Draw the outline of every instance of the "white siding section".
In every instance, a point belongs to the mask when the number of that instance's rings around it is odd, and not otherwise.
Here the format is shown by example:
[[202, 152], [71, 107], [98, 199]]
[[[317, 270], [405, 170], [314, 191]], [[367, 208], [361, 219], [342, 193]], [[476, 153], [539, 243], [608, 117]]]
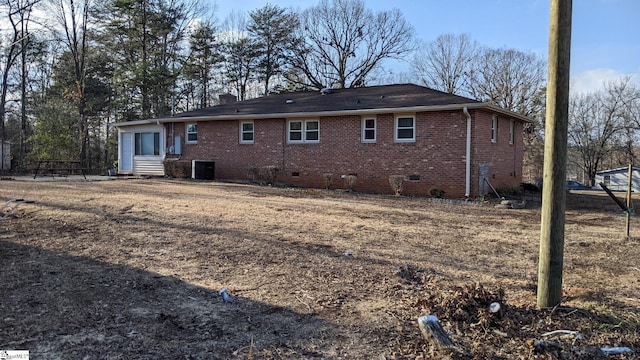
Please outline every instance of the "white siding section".
[[136, 175], [142, 175], [163, 176], [165, 175], [164, 171], [164, 167], [162, 157], [140, 156], [134, 156], [133, 163], [133, 173]]
[[[166, 152], [166, 137], [164, 125], [146, 125], [133, 126], [119, 129], [120, 134], [118, 147], [119, 159], [119, 164], [125, 164], [130, 160], [133, 165], [132, 171], [133, 175], [140, 175], [161, 176], [165, 175], [163, 162]], [[135, 132], [160, 132], [159, 155], [155, 156], [143, 155], [134, 155], [135, 146], [132, 143], [129, 151], [122, 151], [127, 149], [122, 143], [123, 138], [133, 142]], [[124, 156], [131, 157], [131, 159], [122, 159]], [[131, 134], [131, 137], [123, 136], [123, 134]], [[120, 171], [125, 172], [121, 167]]]
[[[622, 167], [614, 169], [598, 172], [595, 177], [595, 188], [601, 189], [600, 182], [605, 183], [609, 182], [608, 188], [613, 191], [626, 191], [628, 187], [628, 167]], [[640, 169], [634, 167], [632, 173], [632, 192], [640, 192]], [[607, 177], [608, 181], [604, 178]]]

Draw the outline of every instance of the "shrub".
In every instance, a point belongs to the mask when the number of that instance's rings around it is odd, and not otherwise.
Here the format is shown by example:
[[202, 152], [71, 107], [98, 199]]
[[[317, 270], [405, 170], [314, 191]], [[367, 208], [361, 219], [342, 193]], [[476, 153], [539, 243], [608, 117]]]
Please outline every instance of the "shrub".
[[433, 197], [437, 198], [441, 198], [444, 196], [445, 192], [444, 190], [434, 187], [429, 190], [430, 195]]
[[247, 169], [247, 178], [249, 182], [253, 183], [257, 182], [258, 177], [260, 172], [258, 168], [255, 167], [251, 167]]
[[262, 176], [265, 181], [267, 185], [274, 185], [276, 181], [276, 180], [279, 170], [276, 166], [267, 166], [262, 169]]
[[524, 192], [533, 192], [535, 193], [540, 192], [540, 189], [537, 185], [529, 183], [521, 183], [520, 186], [520, 190]]
[[186, 161], [172, 161], [164, 160], [165, 175], [174, 178], [189, 178], [191, 175], [191, 163]]
[[333, 182], [333, 173], [324, 173], [322, 174], [324, 181], [325, 189], [329, 190]]
[[345, 185], [349, 191], [353, 191], [353, 189], [355, 186], [357, 182], [357, 175], [353, 174], [349, 174], [351, 175], [342, 175], [342, 177], [345, 181]]
[[516, 186], [508, 184], [503, 184], [496, 188], [496, 192], [501, 196], [517, 195], [520, 194], [520, 186]]
[[405, 176], [401, 175], [391, 175], [389, 178], [389, 183], [391, 187], [394, 192], [395, 196], [399, 196], [402, 192], [404, 190], [404, 186]]

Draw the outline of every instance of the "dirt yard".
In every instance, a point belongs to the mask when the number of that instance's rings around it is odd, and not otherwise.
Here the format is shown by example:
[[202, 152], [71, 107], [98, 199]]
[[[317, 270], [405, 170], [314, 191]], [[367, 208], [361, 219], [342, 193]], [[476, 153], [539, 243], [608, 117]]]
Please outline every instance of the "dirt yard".
[[[497, 209], [490, 205], [437, 204], [418, 198], [367, 195], [321, 190], [287, 189], [235, 184], [147, 179], [83, 182], [31, 182], [15, 180], [0, 181], [0, 200], [22, 198], [36, 202], [21, 205], [0, 224], [0, 350], [29, 350], [32, 359], [552, 359], [629, 359], [640, 358], [640, 220], [632, 218], [632, 240], [623, 237], [625, 220], [616, 205], [601, 192], [568, 194], [564, 268], [564, 302], [556, 309], [538, 310], [535, 306], [540, 214], [539, 204], [529, 204], [525, 210]], [[457, 346], [441, 351], [422, 337], [416, 318], [434, 313]], [[633, 353], [604, 356], [601, 347], [629, 347]], [[218, 292], [225, 287], [234, 301], [226, 303]], [[497, 314], [487, 311], [492, 301], [502, 304]]]

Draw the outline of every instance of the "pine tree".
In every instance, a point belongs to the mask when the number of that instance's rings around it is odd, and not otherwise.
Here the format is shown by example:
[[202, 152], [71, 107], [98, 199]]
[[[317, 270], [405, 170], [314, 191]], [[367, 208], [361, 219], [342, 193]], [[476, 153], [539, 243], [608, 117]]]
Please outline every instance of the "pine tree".
[[295, 35], [294, 30], [300, 25], [297, 16], [288, 12], [283, 8], [269, 4], [250, 13], [250, 20], [247, 29], [249, 34], [256, 46], [258, 61], [255, 71], [258, 75], [258, 79], [264, 82], [264, 94], [268, 96], [270, 89], [271, 79], [288, 71], [287, 66], [292, 56], [291, 49], [295, 41]]
[[216, 64], [222, 61], [223, 59], [219, 52], [220, 45], [216, 42], [215, 33], [215, 29], [212, 24], [206, 23], [199, 23], [189, 37], [189, 55], [185, 64], [184, 72], [187, 79], [187, 83], [191, 85], [189, 92], [192, 98], [197, 101], [197, 107], [203, 108], [211, 106], [212, 92], [211, 90], [213, 73]]
[[99, 39], [101, 43], [111, 56], [115, 66], [115, 83], [118, 93], [118, 99], [121, 110], [119, 116], [123, 121], [167, 115], [171, 112], [171, 100], [180, 68], [181, 51], [188, 22], [191, 18], [191, 8], [186, 2], [162, 0], [114, 0], [102, 11], [106, 26]]

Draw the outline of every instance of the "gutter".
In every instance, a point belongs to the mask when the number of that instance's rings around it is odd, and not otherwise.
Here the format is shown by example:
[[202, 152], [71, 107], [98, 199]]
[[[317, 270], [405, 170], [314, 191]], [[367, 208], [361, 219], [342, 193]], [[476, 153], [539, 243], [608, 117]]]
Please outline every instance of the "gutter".
[[472, 123], [472, 119], [467, 107], [468, 106], [463, 106], [462, 110], [467, 119], [466, 149], [465, 184], [465, 198], [469, 198], [470, 196], [471, 167], [471, 141]]
[[469, 109], [483, 109], [496, 112], [519, 120], [526, 123], [532, 123], [531, 119], [527, 117], [501, 108], [487, 103], [469, 103], [465, 104], [457, 104], [422, 106], [403, 107], [387, 108], [353, 109], [331, 111], [289, 112], [254, 114], [248, 113], [244, 114], [240, 113], [213, 115], [163, 117], [155, 119], [147, 119], [116, 123], [110, 126], [122, 127], [173, 122], [192, 122], [205, 121], [228, 120], [247, 120], [270, 119], [277, 118], [282, 119], [319, 117], [330, 116], [357, 115], [369, 115], [385, 113], [405, 113], [420, 112], [443, 111], [458, 111], [461, 107]]

